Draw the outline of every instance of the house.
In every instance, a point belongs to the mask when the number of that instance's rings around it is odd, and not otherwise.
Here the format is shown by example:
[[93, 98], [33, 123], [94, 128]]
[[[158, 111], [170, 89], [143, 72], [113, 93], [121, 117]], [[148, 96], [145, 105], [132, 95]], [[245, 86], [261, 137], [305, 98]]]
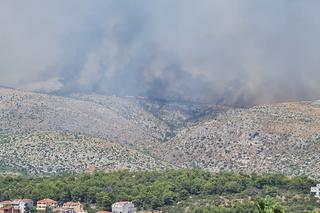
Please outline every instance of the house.
[[37, 201], [37, 206], [36, 210], [39, 211], [44, 211], [48, 208], [54, 208], [58, 206], [58, 205], [57, 201], [55, 201], [51, 199], [47, 199], [49, 198]]
[[64, 203], [62, 208], [65, 209], [69, 209], [74, 210], [74, 212], [78, 213], [82, 213], [84, 212], [83, 207], [83, 205], [79, 202], [67, 202], [65, 203]]
[[73, 209], [69, 209], [59, 208], [55, 208], [51, 211], [59, 213], [76, 213]]
[[17, 200], [13, 200], [13, 205], [15, 208], [19, 208], [20, 209], [20, 213], [24, 213], [33, 207], [33, 201], [30, 199], [15, 199]]
[[29, 209], [33, 207], [33, 201], [30, 199], [17, 199], [13, 201], [4, 201], [0, 202], [0, 209], [1, 207], [0, 213], [5, 213], [3, 212], [12, 213], [12, 212], [19, 213], [25, 213], [28, 208], [30, 208]]
[[117, 202], [112, 205], [112, 213], [136, 213], [135, 208], [133, 203], [128, 201], [120, 201], [122, 202]]

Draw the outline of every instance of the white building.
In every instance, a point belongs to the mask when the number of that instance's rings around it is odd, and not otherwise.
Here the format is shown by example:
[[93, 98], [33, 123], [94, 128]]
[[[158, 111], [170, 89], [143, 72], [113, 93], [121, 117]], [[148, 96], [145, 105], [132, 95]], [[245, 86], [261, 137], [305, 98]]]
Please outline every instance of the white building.
[[19, 209], [20, 209], [20, 213], [25, 213], [25, 210], [28, 209], [30, 210], [33, 206], [33, 201], [30, 199], [15, 199], [17, 200], [13, 200], [13, 204], [14, 202], [13, 206]]
[[317, 184], [316, 187], [311, 187], [311, 193], [315, 193], [315, 197], [318, 198], [320, 198], [320, 184]]
[[135, 210], [134, 204], [131, 202], [125, 201], [121, 201], [123, 202], [117, 202], [112, 205], [112, 213], [133, 213], [137, 212]]
[[65, 203], [64, 203], [62, 208], [66, 210], [68, 210], [66, 209], [72, 210], [77, 213], [84, 213], [83, 205], [79, 202], [67, 202]]

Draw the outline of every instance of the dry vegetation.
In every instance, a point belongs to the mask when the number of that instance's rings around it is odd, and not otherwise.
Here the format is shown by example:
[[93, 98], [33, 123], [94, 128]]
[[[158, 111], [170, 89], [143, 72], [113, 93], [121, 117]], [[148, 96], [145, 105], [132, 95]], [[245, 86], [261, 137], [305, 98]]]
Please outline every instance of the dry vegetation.
[[172, 167], [168, 164], [141, 153], [110, 142], [105, 140], [81, 135], [77, 135], [65, 133], [48, 132], [46, 133], [43, 132], [39, 133], [32, 133], [16, 134], [0, 133], [1, 146], [0, 155], [0, 166], [8, 168], [16, 168], [18, 171], [30, 174], [48, 174], [71, 173], [77, 173], [85, 171], [105, 170], [104, 171], [119, 169], [140, 170], [150, 170], [168, 168]]
[[205, 168], [211, 171], [280, 172], [290, 175], [300, 175], [305, 174], [311, 177], [320, 177], [319, 153], [320, 149], [320, 102], [285, 103], [253, 107], [249, 109], [232, 109], [214, 105], [156, 101], [138, 98], [124, 98], [112, 96], [108, 97], [95, 95], [74, 95], [69, 98], [33, 93], [10, 89], [0, 89], [0, 106], [1, 158], [2, 170], [9, 168], [17, 168], [36, 173], [77, 172], [93, 169], [116, 169], [120, 168], [143, 169], [163, 168], [168, 166]]
[[220, 114], [216, 119], [202, 123], [194, 127], [182, 130], [180, 134], [165, 144], [167, 148], [164, 152], [172, 162], [179, 166], [207, 168], [213, 171], [228, 170], [226, 171], [265, 172], [271, 171], [280, 172], [291, 175], [297, 175], [306, 174], [313, 177], [319, 177], [319, 163], [320, 158], [319, 154], [320, 148], [320, 106], [309, 103], [287, 103], [268, 106], [262, 106], [241, 110], [231, 110], [226, 113]]

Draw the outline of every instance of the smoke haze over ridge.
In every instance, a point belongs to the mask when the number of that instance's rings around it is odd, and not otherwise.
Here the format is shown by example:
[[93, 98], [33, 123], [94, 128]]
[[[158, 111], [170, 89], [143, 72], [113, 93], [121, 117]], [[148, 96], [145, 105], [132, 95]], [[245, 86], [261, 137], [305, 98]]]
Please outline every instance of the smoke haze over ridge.
[[76, 92], [91, 92], [109, 95], [141, 95], [155, 98], [189, 100], [220, 103], [240, 106], [281, 101], [320, 99], [320, 62], [319, 58], [320, 42], [320, 18], [318, 14], [320, 2], [316, 0], [305, 1], [299, 0], [271, 0], [267, 1], [245, 0], [161, 0], [157, 1], [143, 0], [128, 0], [124, 1], [110, 0], [72, 0], [68, 1], [56, 0], [41, 1], [37, 0], [23, 1], [3, 0], [0, 9], [0, 84], [8, 86], [66, 94]]

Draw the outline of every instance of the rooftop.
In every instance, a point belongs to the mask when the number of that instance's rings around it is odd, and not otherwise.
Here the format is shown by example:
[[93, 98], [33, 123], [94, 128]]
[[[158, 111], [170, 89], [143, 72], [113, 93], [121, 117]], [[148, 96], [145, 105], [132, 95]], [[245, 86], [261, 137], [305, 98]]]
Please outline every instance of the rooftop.
[[32, 199], [16, 199], [14, 200], [12, 201], [14, 202], [33, 202]]
[[6, 200], [8, 201], [4, 201], [0, 202], [0, 204], [9, 205], [11, 205], [15, 203], [12, 201]]
[[67, 202], [62, 205], [64, 206], [77, 206], [82, 204], [79, 202]]
[[45, 199], [43, 199], [36, 202], [39, 204], [47, 204], [52, 205], [53, 204], [57, 204], [57, 201], [47, 198]]
[[128, 204], [132, 204], [133, 206], [133, 203], [128, 201], [120, 201], [115, 203], [111, 206], [116, 207], [121, 207]]

